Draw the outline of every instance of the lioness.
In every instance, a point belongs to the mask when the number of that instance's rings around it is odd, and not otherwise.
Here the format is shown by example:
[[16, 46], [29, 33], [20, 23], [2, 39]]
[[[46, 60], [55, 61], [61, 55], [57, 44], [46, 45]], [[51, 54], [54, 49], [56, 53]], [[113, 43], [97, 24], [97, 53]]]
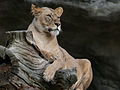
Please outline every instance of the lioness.
[[43, 8], [37, 7], [34, 5], [32, 5], [31, 10], [32, 8], [32, 13], [34, 16], [34, 18], [31, 24], [29, 25], [28, 30], [32, 31], [35, 42], [40, 51], [47, 60], [51, 62], [53, 61], [53, 63], [49, 65], [46, 69], [44, 73], [44, 77], [46, 81], [48, 81], [52, 80], [57, 70], [61, 69], [65, 69], [69, 68], [76, 67], [77, 71], [77, 77], [78, 81], [69, 89], [72, 90], [86, 90], [90, 84], [92, 80], [92, 70], [90, 61], [86, 59], [75, 59], [70, 55], [66, 52], [66, 50], [59, 46], [56, 36], [58, 35], [61, 30], [61, 26], [60, 17], [62, 15], [63, 11], [62, 7], [59, 7], [55, 9], [56, 10], [50, 8], [44, 7]]

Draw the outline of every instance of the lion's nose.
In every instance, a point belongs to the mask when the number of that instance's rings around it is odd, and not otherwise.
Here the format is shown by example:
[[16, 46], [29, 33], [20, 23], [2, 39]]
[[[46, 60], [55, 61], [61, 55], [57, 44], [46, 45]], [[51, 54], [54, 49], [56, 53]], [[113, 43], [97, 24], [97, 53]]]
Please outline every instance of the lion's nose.
[[60, 23], [55, 23], [55, 24], [57, 27], [60, 26]]

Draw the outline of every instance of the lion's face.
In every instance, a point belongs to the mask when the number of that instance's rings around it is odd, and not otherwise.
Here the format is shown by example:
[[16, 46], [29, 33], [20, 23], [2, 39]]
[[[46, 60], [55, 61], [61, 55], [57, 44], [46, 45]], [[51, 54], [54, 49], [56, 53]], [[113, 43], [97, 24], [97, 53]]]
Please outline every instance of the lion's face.
[[32, 7], [32, 12], [35, 17], [34, 21], [35, 19], [34, 25], [35, 23], [35, 25], [38, 29], [43, 31], [44, 32], [50, 33], [52, 35], [58, 35], [61, 30], [61, 26], [60, 17], [62, 15], [63, 11], [64, 10], [60, 7], [56, 8], [55, 10], [50, 8], [45, 7], [41, 8], [37, 7], [37, 9], [33, 4]]

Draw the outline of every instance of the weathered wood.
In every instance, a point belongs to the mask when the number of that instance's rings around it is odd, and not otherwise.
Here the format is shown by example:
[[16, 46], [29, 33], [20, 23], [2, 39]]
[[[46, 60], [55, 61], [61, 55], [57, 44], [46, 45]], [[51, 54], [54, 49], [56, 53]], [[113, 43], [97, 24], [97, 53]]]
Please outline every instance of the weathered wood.
[[[48, 61], [43, 57], [42, 56], [40, 52], [38, 51], [34, 41], [32, 37], [32, 35], [31, 31], [10, 31], [12, 32], [7, 32], [7, 36], [8, 38], [6, 47], [0, 46], [0, 57], [2, 57], [4, 62], [4, 58], [6, 60], [10, 59], [10, 64], [8, 65], [1, 64], [0, 69], [1, 70], [0, 75], [0, 90], [19, 90], [17, 89], [24, 90], [62, 90], [69, 90], [69, 89], [77, 80], [76, 74], [76, 70], [77, 69], [73, 68], [62, 70], [57, 71], [53, 80], [49, 82], [44, 81], [43, 77], [43, 73], [48, 66], [50, 65]], [[4, 83], [3, 85], [2, 81], [3, 79]], [[4, 76], [6, 77], [3, 77]]]

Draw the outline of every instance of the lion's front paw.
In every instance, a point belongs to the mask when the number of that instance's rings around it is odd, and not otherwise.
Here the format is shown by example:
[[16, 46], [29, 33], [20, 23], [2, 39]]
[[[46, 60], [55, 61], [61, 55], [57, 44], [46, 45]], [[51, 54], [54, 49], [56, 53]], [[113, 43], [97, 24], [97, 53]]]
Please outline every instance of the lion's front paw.
[[54, 76], [56, 71], [54, 70], [52, 66], [47, 66], [49, 67], [45, 70], [43, 78], [47, 81], [49, 82], [49, 81], [53, 80]]

